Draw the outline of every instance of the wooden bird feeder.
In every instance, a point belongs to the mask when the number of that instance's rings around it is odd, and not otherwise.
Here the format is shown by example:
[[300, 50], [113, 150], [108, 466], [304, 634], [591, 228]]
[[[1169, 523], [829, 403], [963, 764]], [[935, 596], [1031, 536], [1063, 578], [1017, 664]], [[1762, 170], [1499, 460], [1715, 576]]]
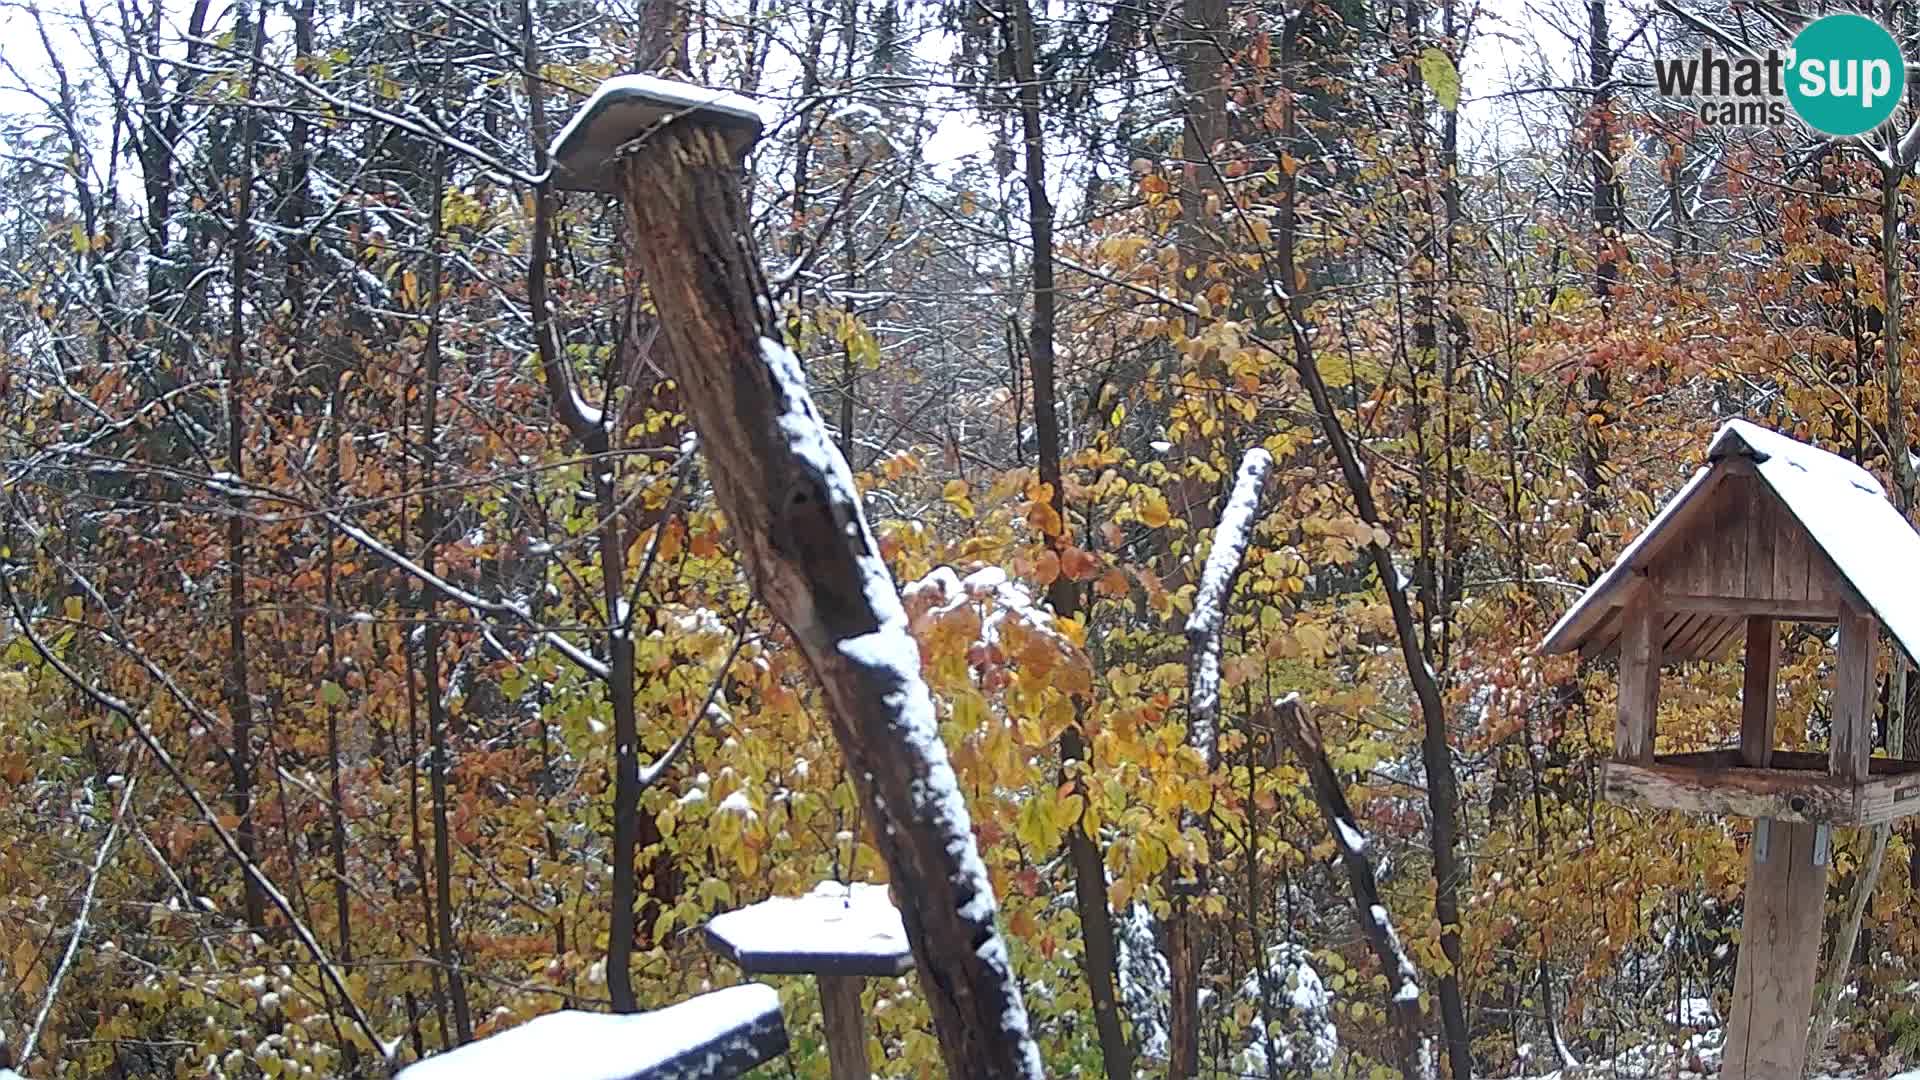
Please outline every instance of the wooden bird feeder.
[[865, 1020], [861, 1002], [862, 981], [868, 977], [898, 977], [910, 969], [913, 961], [900, 916], [882, 884], [823, 882], [805, 897], [773, 898], [711, 919], [705, 931], [710, 946], [750, 974], [816, 975], [833, 1080], [866, 1080], [870, 1077]]
[[[1920, 565], [1920, 539], [1868, 472], [1834, 455], [1740, 420], [1725, 424], [1710, 445], [1707, 463], [1549, 633], [1540, 651], [1618, 658], [1619, 696], [1613, 755], [1601, 768], [1602, 797], [1615, 803], [1755, 818], [1742, 940], [1722, 1075], [1730, 1078], [1798, 1076], [1803, 1063], [1818, 957], [1831, 827], [1882, 824], [1920, 811], [1920, 763], [1872, 757], [1875, 660], [1881, 629], [1909, 658], [1920, 651], [1920, 603], [1912, 602], [1911, 569]], [[1667, 663], [1715, 658], [1744, 639], [1745, 668], [1739, 745], [1705, 752], [1655, 753], [1661, 669]], [[1829, 749], [1825, 754], [1776, 751], [1776, 672], [1782, 622], [1837, 624]]]

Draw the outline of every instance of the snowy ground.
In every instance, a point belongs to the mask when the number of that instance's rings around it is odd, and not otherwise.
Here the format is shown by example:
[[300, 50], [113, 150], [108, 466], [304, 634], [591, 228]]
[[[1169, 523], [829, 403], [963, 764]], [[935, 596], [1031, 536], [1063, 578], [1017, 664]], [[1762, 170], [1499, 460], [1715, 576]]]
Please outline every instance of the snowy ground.
[[[1613, 1059], [1586, 1063], [1578, 1068], [1557, 1069], [1546, 1072], [1526, 1072], [1510, 1080], [1669, 1080], [1708, 1080], [1718, 1077], [1724, 1029], [1716, 1029], [1689, 1036], [1679, 1048], [1670, 1045], [1637, 1048], [1626, 1052]], [[1863, 1062], [1832, 1062], [1826, 1069], [1808, 1080], [1920, 1080], [1920, 1069], [1895, 1072]]]

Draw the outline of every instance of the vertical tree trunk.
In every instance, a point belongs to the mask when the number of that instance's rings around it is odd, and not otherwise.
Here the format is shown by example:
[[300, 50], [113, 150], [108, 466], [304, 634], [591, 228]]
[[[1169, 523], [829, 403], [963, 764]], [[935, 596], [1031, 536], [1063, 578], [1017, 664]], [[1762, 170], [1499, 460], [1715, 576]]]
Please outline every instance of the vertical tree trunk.
[[[1887, 442], [1897, 504], [1903, 516], [1911, 515], [1914, 498], [1914, 471], [1911, 463], [1903, 395], [1902, 328], [1903, 305], [1899, 238], [1899, 188], [1907, 167], [1898, 162], [1883, 171], [1880, 194], [1881, 272], [1884, 303], [1882, 323], [1886, 388], [1888, 397]], [[1884, 823], [1869, 829], [1869, 851], [1854, 881], [1847, 911], [1835, 938], [1807, 1044], [1807, 1069], [1812, 1071], [1823, 1054], [1837, 1016], [1839, 1002], [1852, 971], [1853, 957], [1867, 908], [1882, 872], [1893, 826]], [[1889, 755], [1898, 759], [1906, 756], [1908, 673], [1905, 655], [1897, 643], [1892, 647], [1890, 687], [1887, 697], [1886, 742]]]
[[[1061, 534], [1048, 539], [1056, 548], [1064, 546], [1068, 536], [1054, 350], [1057, 315], [1053, 245], [1054, 211], [1046, 189], [1046, 146], [1033, 12], [1027, 0], [1009, 0], [1006, 22], [1024, 138], [1025, 183], [1032, 243], [1033, 311], [1028, 343], [1033, 389], [1040, 480], [1051, 488], [1051, 504], [1061, 524]], [[1119, 1017], [1116, 943], [1103, 858], [1096, 838], [1089, 834], [1084, 817], [1066, 830], [1065, 841], [1074, 878], [1076, 907], [1084, 936], [1082, 961], [1090, 992], [1107, 1080], [1132, 1080], [1132, 1056]], [[1085, 779], [1075, 768], [1090, 769], [1093, 764], [1077, 718], [1060, 736], [1059, 749], [1065, 782], [1081, 788]], [[1049, 584], [1048, 599], [1059, 616], [1077, 617], [1081, 606], [1079, 591], [1064, 573]]]
[[[446, 976], [457, 1045], [471, 1041], [474, 1032], [462, 968], [463, 958], [452, 927], [452, 858], [448, 810], [451, 755], [448, 739], [445, 693], [441, 675], [442, 630], [437, 615], [438, 593], [430, 593], [425, 612], [423, 658], [429, 745], [429, 775], [434, 852], [433, 863], [437, 960]], [[445, 150], [436, 146], [428, 282], [429, 312], [425, 348], [427, 365], [423, 430], [424, 489], [421, 525], [423, 536], [422, 566], [432, 575], [441, 525], [437, 497], [431, 492], [438, 479], [438, 444], [437, 409], [442, 355], [440, 345], [443, 262], [439, 247], [445, 180]]]
[[[1606, 0], [1588, 0], [1590, 82], [1594, 89], [1589, 117], [1591, 200], [1597, 250], [1593, 284], [1604, 319], [1610, 321], [1615, 290], [1619, 277], [1618, 250], [1623, 241], [1624, 195], [1614, 156], [1615, 102], [1612, 90], [1613, 62]], [[1594, 581], [1606, 567], [1596, 554], [1595, 525], [1608, 508], [1606, 429], [1611, 420], [1611, 383], [1609, 371], [1597, 364], [1587, 370], [1584, 380], [1584, 412], [1579, 421], [1580, 471], [1588, 493], [1581, 506], [1580, 541], [1588, 547], [1583, 559], [1586, 581]]]
[[[603, 414], [585, 403], [573, 385], [557, 340], [546, 282], [552, 230], [553, 195], [544, 185], [535, 192], [535, 217], [530, 248], [527, 288], [537, 352], [551, 408], [591, 461], [593, 490], [602, 518], [595, 536], [608, 624], [606, 690], [614, 720], [614, 755], [612, 873], [606, 971], [610, 999], [615, 1012], [638, 1012], [639, 1002], [632, 978], [632, 955], [648, 913], [640, 910], [637, 863], [643, 831], [658, 836], [640, 806], [639, 743], [636, 698], [636, 669], [625, 557], [629, 538], [625, 516], [611, 511], [618, 505], [613, 440]], [[531, 103], [536, 165], [541, 172], [548, 168], [547, 121], [532, 19], [531, 0], [522, 0], [521, 25], [525, 87]], [[670, 890], [664, 866], [656, 867], [656, 895]]]
[[[249, 681], [248, 598], [245, 499], [237, 494], [230, 496], [226, 535], [228, 574], [228, 665], [226, 694], [232, 731], [229, 755], [237, 843], [243, 858], [251, 863], [258, 857], [252, 803], [255, 772], [252, 747], [254, 715]], [[248, 331], [245, 321], [249, 254], [254, 245], [251, 227], [254, 151], [257, 123], [252, 109], [246, 109], [241, 122], [242, 153], [234, 183], [233, 225], [228, 240], [230, 259], [228, 346], [224, 373], [228, 468], [235, 490], [244, 485], [246, 421], [244, 401]], [[259, 932], [265, 929], [265, 898], [254, 876], [242, 870], [243, 909], [248, 926]], [[235, 10], [236, 25], [242, 35], [255, 35], [250, 8], [244, 4]]]
[[[1457, 842], [1459, 798], [1447, 732], [1445, 707], [1435, 676], [1423, 653], [1418, 625], [1404, 590], [1391, 586], [1400, 579], [1389, 544], [1369, 543], [1366, 550], [1386, 594], [1402, 656], [1419, 708], [1423, 728], [1422, 759], [1426, 774], [1435, 895], [1435, 916], [1441, 926], [1440, 945], [1451, 969], [1438, 980], [1437, 992], [1447, 1043], [1447, 1055], [1454, 1080], [1471, 1080], [1472, 1056], [1459, 975], [1463, 960], [1459, 935], [1460, 915], [1458, 892], [1466, 872]], [[1276, 235], [1275, 270], [1288, 289], [1287, 313], [1295, 370], [1308, 394], [1362, 522], [1385, 529], [1367, 474], [1322, 377], [1307, 320], [1307, 301], [1302, 289], [1304, 278], [1297, 265], [1297, 179], [1290, 173], [1283, 178]], [[1292, 56], [1301, 20], [1291, 18], [1282, 36], [1281, 67], [1286, 89], [1291, 92], [1294, 75]], [[1284, 113], [1282, 139], [1289, 147], [1297, 146], [1296, 115], [1290, 105]]]
[[624, 164], [623, 188], [633, 242], [669, 340], [668, 357], [698, 431], [716, 495], [760, 597], [788, 630], [824, 689], [829, 718], [889, 873], [949, 1075], [975, 1080], [1040, 1077], [1042, 1070], [1005, 944], [994, 923], [996, 904], [919, 669], [919, 653], [847, 469], [807, 392], [798, 361], [784, 345], [760, 265], [748, 245], [751, 228], [741, 195], [737, 157], [723, 134], [692, 117], [658, 128]]

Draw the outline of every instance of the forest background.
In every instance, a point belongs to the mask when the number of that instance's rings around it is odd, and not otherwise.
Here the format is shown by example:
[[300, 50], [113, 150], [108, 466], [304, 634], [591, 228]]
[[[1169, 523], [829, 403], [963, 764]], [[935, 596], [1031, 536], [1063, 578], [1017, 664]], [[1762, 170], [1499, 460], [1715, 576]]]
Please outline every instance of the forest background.
[[[1652, 93], [1653, 58], [1775, 42], [1804, 14], [1791, 4], [1536, 0], [1495, 10], [1459, 0], [639, 0], [6, 1], [0, 27], [0, 1021], [32, 1077], [366, 1076], [560, 1007], [649, 1009], [740, 977], [699, 942], [709, 914], [826, 880], [884, 876], [808, 671], [748, 587], [662, 363], [654, 314], [613, 200], [542, 186], [552, 133], [604, 77], [644, 70], [743, 91], [773, 115], [745, 182], [784, 321], [903, 592], [1047, 1068], [1060, 1075], [1158, 1075], [1187, 1055], [1210, 1075], [1393, 1075], [1398, 975], [1378, 965], [1278, 699], [1307, 700], [1422, 988], [1418, 1021], [1450, 1075], [1511, 1075], [1656, 1048], [1690, 1055], [1731, 988], [1746, 837], [1738, 823], [1618, 809], [1595, 797], [1615, 693], [1606, 665], [1533, 653], [1540, 636], [1681, 483], [1724, 418], [1747, 417], [1858, 460], [1912, 507], [1904, 298], [1912, 293], [1920, 83], [1887, 132], [1835, 140], [1799, 128], [1711, 129]], [[1919, 1048], [1920, 850], [1896, 833], [1852, 949], [1841, 949], [1836, 1050], [1892, 1065]], [[1208, 687], [1185, 631], [1228, 488], [1249, 449], [1273, 458]], [[1671, 679], [1661, 749], [1724, 744], [1737, 729], [1738, 669], [1712, 661]], [[1829, 642], [1812, 626], [1792, 633], [1782, 656], [1781, 745], [1824, 747]], [[940, 1059], [912, 978], [868, 983], [872, 1057], [921, 1076]], [[1844, 938], [1875, 843], [1839, 837], [1829, 937]], [[809, 985], [787, 984], [795, 1075], [826, 1075]], [[1882, 749], [1920, 748], [1889, 665], [1875, 722]], [[1874, 13], [1917, 43], [1920, 15], [1899, 4]]]

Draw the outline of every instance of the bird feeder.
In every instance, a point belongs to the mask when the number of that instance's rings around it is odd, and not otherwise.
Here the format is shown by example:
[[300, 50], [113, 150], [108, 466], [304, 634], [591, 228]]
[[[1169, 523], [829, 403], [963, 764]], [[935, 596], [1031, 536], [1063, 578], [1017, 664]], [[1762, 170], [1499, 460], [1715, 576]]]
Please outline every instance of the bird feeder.
[[[1741, 946], [1722, 1074], [1728, 1078], [1797, 1076], [1802, 1068], [1818, 958], [1831, 828], [1885, 823], [1920, 811], [1920, 763], [1872, 757], [1877, 649], [1881, 630], [1910, 657], [1920, 651], [1920, 604], [1912, 603], [1911, 568], [1920, 565], [1920, 539], [1868, 472], [1836, 456], [1741, 420], [1724, 425], [1708, 448], [1708, 461], [1550, 632], [1539, 651], [1618, 659], [1619, 687], [1613, 754], [1601, 767], [1601, 795], [1610, 802], [1755, 819]], [[1657, 754], [1657, 716], [1663, 665], [1719, 657], [1743, 640], [1745, 672], [1738, 746], [1704, 751]], [[1836, 625], [1828, 753], [1789, 752], [1775, 748], [1779, 623]]]
[[773, 898], [711, 919], [705, 931], [709, 945], [751, 975], [814, 975], [817, 979], [833, 1080], [866, 1080], [871, 1075], [866, 1050], [866, 1024], [861, 1002], [862, 982], [867, 977], [898, 977], [910, 969], [913, 962], [902, 921], [882, 884], [823, 882], [805, 897]]
[[766, 121], [758, 105], [740, 94], [642, 75], [625, 75], [605, 81], [563, 128], [552, 146], [553, 181], [561, 189], [619, 193], [619, 156], [628, 147], [675, 119], [695, 120], [722, 133], [736, 154], [743, 154], [758, 137]]
[[540, 1077], [544, 1080], [727, 1080], [788, 1051], [788, 1042], [776, 990], [762, 984], [745, 984], [708, 993], [657, 1011], [620, 1016], [570, 1010], [544, 1015], [519, 1026], [429, 1058], [402, 1071], [398, 1080], [477, 1080], [484, 1077]]

